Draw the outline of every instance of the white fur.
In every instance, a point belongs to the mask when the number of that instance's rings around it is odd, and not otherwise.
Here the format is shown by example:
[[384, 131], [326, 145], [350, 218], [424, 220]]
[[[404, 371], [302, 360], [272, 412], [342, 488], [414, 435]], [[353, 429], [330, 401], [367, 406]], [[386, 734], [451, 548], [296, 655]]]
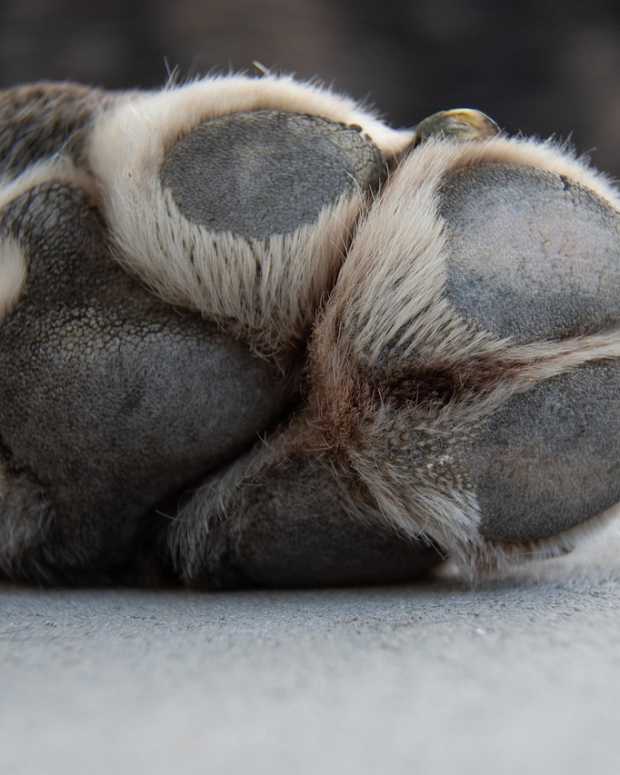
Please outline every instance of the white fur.
[[413, 141], [414, 133], [410, 130], [394, 130], [385, 124], [372, 112], [361, 107], [351, 98], [312, 84], [299, 82], [288, 76], [269, 75], [260, 79], [238, 76], [204, 78], [180, 87], [172, 87], [159, 92], [138, 95], [120, 104], [101, 117], [94, 128], [91, 140], [91, 160], [97, 172], [105, 174], [109, 163], [120, 169], [138, 164], [137, 157], [145, 159], [160, 153], [159, 164], [167, 147], [204, 120], [237, 112], [269, 109], [319, 116], [331, 121], [348, 125], [358, 125], [388, 158], [399, 154]]
[[18, 244], [13, 239], [5, 238], [0, 240], [0, 321], [12, 310], [18, 301], [27, 275], [26, 261], [23, 252]]
[[136, 271], [152, 289], [169, 302], [195, 309], [210, 319], [220, 322], [234, 333], [246, 337], [258, 351], [268, 354], [280, 351], [308, 332], [321, 299], [332, 285], [344, 255], [347, 240], [363, 203], [362, 195], [357, 192], [324, 209], [315, 223], [301, 227], [290, 235], [275, 235], [267, 241], [239, 238], [229, 233], [214, 234], [204, 227], [192, 224], [180, 214], [169, 191], [162, 192], [157, 179], [145, 177], [138, 186], [130, 182], [122, 189], [115, 187], [107, 198], [107, 213], [115, 241], [117, 259], [131, 271]]
[[88, 192], [91, 197], [96, 198], [97, 189], [91, 177], [84, 172], [76, 168], [72, 161], [67, 157], [59, 155], [32, 165], [28, 170], [15, 178], [0, 179], [0, 210], [5, 208], [8, 204], [29, 190], [45, 183], [56, 182], [74, 186]]
[[[0, 180], [0, 211], [12, 201], [34, 187], [53, 180], [82, 188], [94, 195], [95, 190], [91, 180], [85, 173], [77, 171], [71, 162], [65, 158], [59, 157], [33, 165], [27, 172], [14, 179]], [[27, 263], [26, 256], [22, 248], [13, 238], [5, 237], [0, 240], [0, 321], [12, 310], [18, 301], [27, 276]]]
[[190, 307], [246, 337], [257, 350], [270, 352], [278, 350], [307, 333], [323, 295], [329, 291], [342, 261], [348, 238], [365, 200], [361, 191], [343, 197], [337, 204], [324, 208], [317, 221], [288, 235], [275, 235], [267, 241], [240, 238], [230, 233], [214, 233], [197, 224], [191, 223], [180, 213], [170, 193], [162, 189], [159, 172], [168, 146], [205, 119], [234, 112], [269, 108], [315, 115], [346, 124], [358, 124], [388, 157], [401, 151], [411, 140], [413, 133], [393, 131], [350, 99], [286, 77], [269, 76], [260, 80], [243, 77], [207, 79], [156, 94], [137, 97], [102, 116], [94, 129], [89, 148], [90, 164], [104, 191], [104, 207], [117, 250], [115, 255], [128, 269], [138, 273], [158, 294], [172, 303]]

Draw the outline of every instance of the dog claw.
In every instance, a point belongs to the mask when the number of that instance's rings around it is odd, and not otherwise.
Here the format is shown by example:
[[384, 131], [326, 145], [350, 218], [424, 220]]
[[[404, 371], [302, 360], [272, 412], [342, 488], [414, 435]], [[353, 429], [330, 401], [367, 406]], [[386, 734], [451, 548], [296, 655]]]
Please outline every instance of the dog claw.
[[498, 134], [500, 129], [496, 122], [486, 114], [478, 110], [466, 108], [459, 108], [435, 113], [425, 119], [416, 126], [413, 147], [417, 146], [432, 137], [439, 137], [448, 138], [460, 142], [482, 140], [490, 138]]

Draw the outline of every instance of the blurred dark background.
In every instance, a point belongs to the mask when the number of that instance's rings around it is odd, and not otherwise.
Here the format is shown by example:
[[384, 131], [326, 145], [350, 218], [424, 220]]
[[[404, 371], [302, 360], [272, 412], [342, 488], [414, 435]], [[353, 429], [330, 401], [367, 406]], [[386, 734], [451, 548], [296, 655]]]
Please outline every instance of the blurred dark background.
[[273, 69], [295, 73], [302, 77], [315, 76], [358, 98], [368, 98], [393, 125], [410, 125], [438, 109], [461, 106], [477, 106], [494, 116], [504, 127], [530, 134], [570, 136], [579, 150], [590, 152], [596, 164], [620, 178], [620, 89], [620, 3], [616, 0], [545, 2], [541, 0], [501, 3], [496, 0], [425, 0], [415, 1], [373, 0], [143, 0], [0, 0], [0, 86], [40, 79], [73, 79], [115, 89], [160, 86], [175, 67], [181, 79], [212, 71], [249, 70], [254, 59]]

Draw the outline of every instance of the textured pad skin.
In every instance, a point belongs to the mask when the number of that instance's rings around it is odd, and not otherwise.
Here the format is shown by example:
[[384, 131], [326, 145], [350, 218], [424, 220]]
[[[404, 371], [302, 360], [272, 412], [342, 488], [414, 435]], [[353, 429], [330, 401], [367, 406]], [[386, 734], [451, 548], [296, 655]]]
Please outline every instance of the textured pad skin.
[[448, 298], [463, 318], [500, 337], [510, 337], [520, 343], [594, 332], [620, 318], [620, 220], [616, 212], [587, 189], [558, 176], [538, 169], [487, 164], [449, 174], [441, 190], [441, 214], [446, 221], [449, 251], [447, 292]]
[[488, 539], [504, 541], [522, 541], [549, 537], [588, 520], [620, 501], [620, 363], [614, 362], [587, 365], [539, 384], [525, 393], [515, 395], [485, 423], [482, 432], [463, 458], [477, 493], [482, 515], [481, 532]]
[[25, 249], [29, 264], [25, 294], [16, 308], [0, 325], [0, 421], [2, 454], [10, 476], [26, 474], [43, 489], [62, 528], [58, 541], [75, 547], [93, 569], [102, 557], [108, 565], [123, 561], [140, 519], [159, 500], [241, 453], [275, 422], [287, 405], [287, 383], [280, 372], [198, 317], [163, 304], [126, 273], [110, 257], [98, 212], [88, 205], [83, 192], [58, 184], [46, 184], [17, 198], [3, 214], [1, 230], [14, 236]]
[[[518, 343], [541, 342], [612, 330], [620, 321], [620, 217], [606, 202], [587, 189], [560, 176], [537, 169], [492, 163], [449, 173], [441, 189], [441, 212], [448, 236], [447, 297], [463, 319], [480, 329]], [[548, 538], [583, 523], [620, 501], [620, 366], [614, 361], [593, 363], [539, 383], [507, 400], [490, 418], [481, 419], [460, 457], [460, 464], [480, 503], [482, 536], [492, 541], [523, 542]], [[502, 378], [502, 366], [498, 365], [491, 378]]]
[[216, 232], [230, 232], [242, 238], [265, 239], [275, 234], [290, 234], [303, 225], [314, 223], [323, 208], [336, 202], [340, 196], [358, 187], [365, 188], [378, 182], [385, 169], [381, 153], [356, 130], [313, 116], [264, 110], [254, 112], [238, 113], [206, 121], [177, 142], [168, 150], [161, 172], [162, 185], [170, 190], [181, 213], [190, 221]]

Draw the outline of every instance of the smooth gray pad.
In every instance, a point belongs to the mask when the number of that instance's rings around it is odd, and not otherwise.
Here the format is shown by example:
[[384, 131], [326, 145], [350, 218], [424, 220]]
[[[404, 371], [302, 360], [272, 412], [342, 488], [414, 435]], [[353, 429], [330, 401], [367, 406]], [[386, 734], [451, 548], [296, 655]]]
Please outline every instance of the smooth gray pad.
[[[404, 537], [375, 517], [367, 522], [346, 513], [342, 506], [342, 494], [332, 473], [314, 457], [292, 459], [274, 465], [237, 497], [234, 510], [228, 513], [225, 519], [210, 526], [209, 546], [202, 578], [194, 580], [213, 588], [227, 588], [245, 586], [296, 587], [392, 583], [414, 580], [443, 560], [437, 550], [420, 541]], [[199, 492], [192, 507], [201, 510]]]
[[167, 153], [161, 171], [162, 185], [170, 190], [181, 213], [189, 220], [216, 232], [231, 232], [239, 237], [264, 239], [276, 234], [288, 234], [305, 224], [312, 224], [325, 206], [335, 203], [340, 196], [358, 187], [365, 188], [376, 183], [384, 172], [384, 162], [378, 149], [357, 130], [316, 117], [269, 110], [226, 115], [206, 121], [177, 142]]
[[28, 255], [28, 274], [24, 297], [0, 326], [0, 433], [2, 452], [10, 476], [25, 473], [45, 491], [63, 528], [59, 540], [85, 558], [85, 565], [93, 570], [99, 562], [109, 566], [122, 560], [142, 515], [165, 497], [241, 453], [286, 410], [289, 387], [281, 372], [195, 315], [164, 305], [111, 259], [102, 222], [80, 191], [58, 184], [45, 184], [17, 198], [4, 213], [0, 229], [17, 237]]
[[538, 384], [527, 392], [515, 395], [488, 420], [462, 459], [477, 494], [482, 514], [481, 532], [488, 539], [503, 541], [525, 541], [550, 537], [588, 520], [620, 501], [620, 363], [616, 361], [588, 365]]
[[446, 223], [448, 241], [447, 294], [452, 304], [464, 319], [500, 337], [510, 337], [520, 343], [598, 331], [620, 319], [620, 218], [617, 212], [590, 191], [563, 177], [542, 170], [492, 163], [450, 173], [441, 188], [440, 212]]

